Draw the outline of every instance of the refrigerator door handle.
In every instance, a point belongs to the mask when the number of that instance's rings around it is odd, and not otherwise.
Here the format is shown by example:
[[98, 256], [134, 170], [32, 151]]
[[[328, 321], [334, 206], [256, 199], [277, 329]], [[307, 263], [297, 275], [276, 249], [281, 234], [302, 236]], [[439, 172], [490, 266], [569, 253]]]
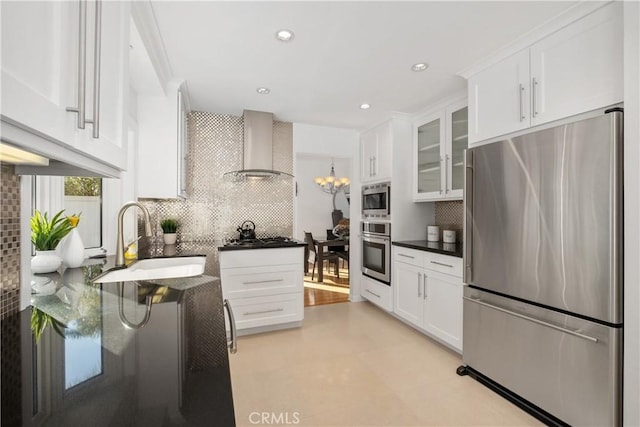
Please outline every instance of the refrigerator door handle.
[[464, 213], [463, 234], [463, 261], [464, 265], [463, 272], [463, 282], [469, 284], [472, 279], [472, 240], [473, 198], [473, 152], [469, 150], [464, 150], [464, 166], [465, 176], [463, 193], [464, 195], [464, 202], [463, 209]]
[[544, 326], [590, 341], [594, 343], [598, 342], [597, 338], [589, 336], [573, 330], [565, 328], [531, 317], [515, 312], [487, 303], [475, 298], [471, 298], [463, 295], [463, 299], [507, 314], [516, 317]]

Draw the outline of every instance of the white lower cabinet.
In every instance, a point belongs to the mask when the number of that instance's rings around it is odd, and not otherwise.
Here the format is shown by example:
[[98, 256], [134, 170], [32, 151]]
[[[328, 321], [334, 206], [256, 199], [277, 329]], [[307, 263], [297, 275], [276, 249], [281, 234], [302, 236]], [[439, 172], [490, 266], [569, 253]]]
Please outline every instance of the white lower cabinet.
[[303, 246], [294, 248], [250, 249], [242, 250], [220, 251], [220, 268], [223, 297], [229, 300], [233, 309], [237, 330], [240, 335], [288, 327], [299, 326], [304, 316], [303, 259]]
[[[463, 302], [462, 298], [463, 290], [461, 262], [458, 258], [394, 246], [393, 289], [393, 310], [396, 315], [445, 344], [457, 351], [462, 353], [462, 312]], [[437, 265], [439, 270], [443, 269], [445, 263], [452, 270], [445, 273], [430, 268]]]
[[362, 276], [361, 296], [385, 310], [391, 312], [393, 309], [393, 295], [391, 291], [391, 286], [370, 278]]

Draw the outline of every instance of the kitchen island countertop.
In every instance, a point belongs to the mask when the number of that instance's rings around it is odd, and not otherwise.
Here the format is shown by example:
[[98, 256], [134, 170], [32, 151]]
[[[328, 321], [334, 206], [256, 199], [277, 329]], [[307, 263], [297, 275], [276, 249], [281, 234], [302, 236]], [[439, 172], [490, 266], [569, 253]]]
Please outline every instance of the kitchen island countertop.
[[[3, 337], [2, 356], [2, 384], [12, 384], [13, 403], [7, 408], [3, 392], [2, 425], [18, 425], [91, 425], [199, 426], [208, 425], [235, 426], [220, 279], [212, 275], [154, 281], [94, 284], [90, 280], [114, 265], [113, 257], [89, 260], [81, 267], [49, 274], [32, 276], [32, 306], [2, 320]], [[186, 248], [172, 255], [206, 254], [208, 248]], [[217, 264], [217, 260], [208, 258], [207, 263]], [[218, 270], [211, 265], [206, 272]], [[146, 256], [158, 256], [157, 251]]]

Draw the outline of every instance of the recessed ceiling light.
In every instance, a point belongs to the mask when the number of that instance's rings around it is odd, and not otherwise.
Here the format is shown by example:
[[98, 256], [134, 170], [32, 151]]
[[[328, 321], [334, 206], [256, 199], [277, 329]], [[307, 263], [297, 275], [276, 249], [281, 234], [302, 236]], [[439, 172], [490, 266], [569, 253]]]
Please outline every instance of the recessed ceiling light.
[[363, 109], [368, 109], [372, 106], [371, 105], [367, 103], [364, 103], [360, 105], [360, 108]]
[[284, 42], [289, 42], [293, 40], [295, 36], [293, 32], [291, 30], [283, 29], [278, 31], [277, 31], [275, 36], [277, 40]]
[[426, 70], [428, 68], [428, 64], [426, 63], [417, 63], [413, 65], [412, 64], [411, 70], [415, 72], [418, 72]]
[[257, 93], [262, 94], [269, 94], [271, 90], [265, 87], [260, 87], [256, 89]]

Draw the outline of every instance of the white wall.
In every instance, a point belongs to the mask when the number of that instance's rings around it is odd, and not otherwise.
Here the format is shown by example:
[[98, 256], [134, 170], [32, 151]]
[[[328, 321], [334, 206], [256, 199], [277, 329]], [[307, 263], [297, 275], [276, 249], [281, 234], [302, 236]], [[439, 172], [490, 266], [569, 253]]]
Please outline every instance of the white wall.
[[[329, 175], [332, 157], [323, 155], [305, 154], [297, 154], [296, 159], [296, 170], [295, 174], [297, 185], [297, 196], [296, 200], [297, 220], [294, 226], [295, 238], [304, 240], [304, 231], [312, 232], [315, 238], [326, 238], [326, 230], [333, 228], [331, 213], [333, 209], [332, 195], [324, 192], [314, 183], [314, 177]], [[336, 177], [340, 178], [345, 177], [352, 179], [351, 168], [351, 158], [341, 158], [335, 157], [334, 160]], [[344, 217], [349, 217], [350, 211], [343, 211]], [[335, 196], [343, 198], [345, 193], [341, 192]], [[340, 209], [338, 203], [336, 208]]]
[[623, 402], [624, 408], [623, 421], [625, 426], [640, 426], [640, 289], [640, 223], [638, 219], [640, 208], [640, 174], [638, 168], [640, 161], [640, 87], [639, 83], [640, 69], [640, 9], [639, 2], [624, 2], [624, 84], [625, 94], [624, 103], [625, 111], [624, 178], [625, 184], [624, 193], [625, 217], [624, 226], [625, 232], [624, 316], [624, 351]]
[[[314, 177], [320, 175], [327, 175], [330, 171], [331, 156], [335, 158], [337, 175], [342, 177], [344, 173], [350, 173], [349, 177], [352, 181], [352, 189], [357, 176], [352, 173], [354, 163], [353, 150], [358, 146], [359, 134], [354, 130], [293, 123], [293, 141], [294, 173], [298, 188], [298, 194], [294, 206], [294, 236], [298, 238], [304, 238], [304, 227], [308, 225], [310, 231], [323, 237], [331, 224], [331, 213], [332, 209], [331, 196], [320, 191], [313, 182]], [[349, 214], [344, 216], [354, 217], [352, 206]], [[320, 212], [310, 212], [315, 209]], [[325, 208], [328, 214], [324, 213]]]

